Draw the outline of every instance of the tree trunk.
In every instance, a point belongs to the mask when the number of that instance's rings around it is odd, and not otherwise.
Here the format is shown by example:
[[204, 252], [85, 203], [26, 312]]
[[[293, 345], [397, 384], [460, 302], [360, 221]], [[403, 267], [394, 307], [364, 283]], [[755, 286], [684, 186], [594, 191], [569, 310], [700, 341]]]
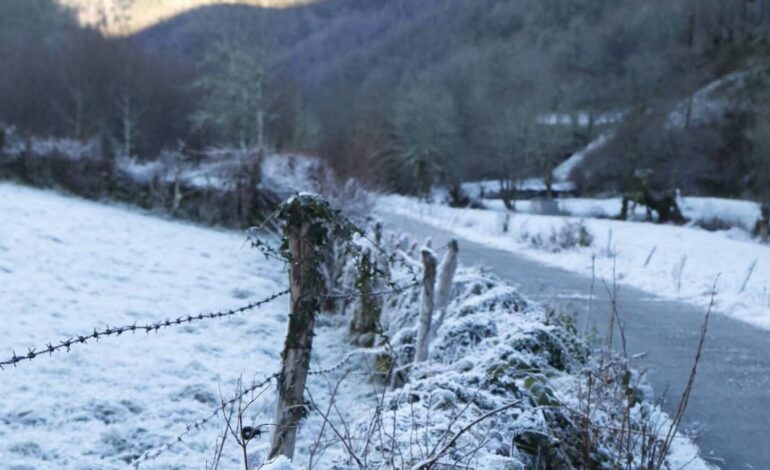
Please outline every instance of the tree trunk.
[[546, 196], [549, 200], [553, 199], [553, 165], [549, 162], [547, 166], [547, 172], [545, 177], [544, 182], [546, 186]]
[[428, 248], [423, 248], [421, 252], [424, 269], [423, 274], [421, 300], [421, 308], [418, 327], [418, 335], [414, 362], [422, 362], [427, 359], [429, 347], [432, 317], [434, 309], [434, 299], [436, 279], [436, 270], [437, 260], [433, 252]]
[[761, 243], [767, 244], [770, 239], [770, 204], [762, 204], [760, 209], [761, 213], [760, 217], [756, 223], [756, 227], [755, 231], [757, 236], [759, 236]]
[[178, 177], [174, 179], [173, 188], [173, 195], [171, 211], [172, 214], [176, 215], [181, 205], [183, 198], [183, 194], [181, 188], [181, 183]]
[[[288, 246], [291, 258], [289, 273], [291, 299], [288, 330], [282, 357], [282, 368], [278, 383], [278, 398], [269, 458], [281, 455], [291, 459], [294, 453], [298, 423], [305, 414], [304, 391], [309, 367], [315, 318], [319, 305], [316, 283], [313, 278], [317, 275], [316, 271], [315, 250], [310, 232], [312, 222], [308, 220], [309, 216], [305, 214], [297, 217], [304, 222], [287, 234], [289, 238]], [[306, 210], [300, 204], [292, 210]]]
[[620, 212], [618, 216], [619, 221], [620, 220], [627, 220], [628, 218], [629, 199], [625, 194], [622, 199], [621, 211]]
[[123, 107], [123, 114], [122, 125], [123, 123], [124, 155], [129, 159], [133, 150], [133, 127], [131, 103], [131, 97], [128, 93], [124, 100]]
[[383, 225], [381, 221], [377, 221], [374, 225], [374, 238], [375, 244], [378, 248], [382, 248], [383, 230]]
[[506, 180], [506, 182], [501, 181], [501, 187], [500, 196], [507, 210], [511, 211], [515, 211], [515, 204], [513, 201], [513, 184], [510, 180]]

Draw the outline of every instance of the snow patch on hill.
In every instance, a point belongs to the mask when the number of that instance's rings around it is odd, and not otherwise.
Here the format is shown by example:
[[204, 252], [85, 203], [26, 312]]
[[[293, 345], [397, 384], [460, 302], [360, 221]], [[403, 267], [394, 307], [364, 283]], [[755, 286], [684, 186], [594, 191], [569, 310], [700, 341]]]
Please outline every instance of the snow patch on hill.
[[554, 178], [558, 181], [567, 181], [569, 178], [573, 170], [583, 164], [587, 156], [604, 146], [614, 135], [614, 131], [607, 131], [598, 136], [597, 138], [592, 141], [583, 149], [573, 154], [554, 169], [553, 174]]
[[748, 88], [758, 80], [766, 80], [768, 71], [767, 67], [756, 66], [746, 70], [740, 70], [726, 75], [709, 83], [675, 106], [666, 118], [665, 126], [675, 128], [683, 128], [689, 125], [704, 125], [716, 122], [723, 118], [725, 112], [730, 109], [740, 108], [748, 104], [749, 95], [747, 94]]

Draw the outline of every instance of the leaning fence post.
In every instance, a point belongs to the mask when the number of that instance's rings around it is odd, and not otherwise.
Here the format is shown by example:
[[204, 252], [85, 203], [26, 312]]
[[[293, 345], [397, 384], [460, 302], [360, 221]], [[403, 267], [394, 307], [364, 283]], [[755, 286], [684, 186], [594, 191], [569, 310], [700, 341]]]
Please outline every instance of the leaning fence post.
[[436, 270], [437, 260], [435, 255], [429, 248], [425, 247], [421, 251], [423, 266], [423, 273], [421, 299], [421, 308], [418, 327], [418, 335], [414, 362], [424, 362], [427, 358], [430, 338], [431, 324], [434, 307], [434, 298], [436, 279]]
[[436, 291], [435, 308], [441, 312], [437, 321], [432, 322], [431, 333], [432, 338], [435, 334], [444, 321], [448, 304], [449, 304], [452, 284], [454, 276], [458, 266], [458, 257], [459, 247], [456, 239], [451, 239], [447, 246], [447, 250], [438, 269], [438, 281]]
[[278, 397], [269, 457], [273, 458], [279, 455], [283, 455], [291, 459], [294, 453], [298, 421], [305, 415], [304, 391], [309, 367], [315, 317], [320, 308], [321, 285], [317, 252], [314, 242], [314, 232], [320, 222], [313, 218], [313, 205], [319, 202], [310, 196], [296, 196], [284, 205], [286, 224], [284, 235], [288, 240], [290, 295], [291, 297], [288, 330], [282, 357], [282, 367], [278, 382]]

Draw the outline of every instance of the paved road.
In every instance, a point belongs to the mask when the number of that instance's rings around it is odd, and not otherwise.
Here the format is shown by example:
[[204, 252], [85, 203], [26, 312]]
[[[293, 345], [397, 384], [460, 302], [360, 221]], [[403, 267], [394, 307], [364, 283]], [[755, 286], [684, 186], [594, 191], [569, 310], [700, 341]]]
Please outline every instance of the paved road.
[[[696, 383], [685, 418], [685, 427], [700, 430], [698, 442], [705, 458], [724, 469], [753, 469], [770, 470], [770, 333], [720, 315], [713, 315]], [[620, 316], [624, 324], [630, 354], [647, 352], [640, 365], [648, 370], [648, 377], [657, 394], [668, 389], [668, 398], [663, 405], [668, 412], [675, 407], [689, 375], [705, 311], [685, 304], [660, 299], [636, 289], [623, 287], [619, 295]], [[524, 293], [534, 300], [558, 302], [578, 313], [578, 325], [582, 325], [586, 315], [591, 282], [590, 277], [543, 265], [511, 252], [494, 249], [460, 239], [460, 261], [467, 265], [485, 265], [497, 274], [519, 285]], [[449, 240], [452, 234], [403, 217], [391, 216], [391, 224], [419, 237], [432, 236], [435, 247]], [[610, 312], [609, 297], [604, 288], [596, 288], [591, 315], [603, 332]]]

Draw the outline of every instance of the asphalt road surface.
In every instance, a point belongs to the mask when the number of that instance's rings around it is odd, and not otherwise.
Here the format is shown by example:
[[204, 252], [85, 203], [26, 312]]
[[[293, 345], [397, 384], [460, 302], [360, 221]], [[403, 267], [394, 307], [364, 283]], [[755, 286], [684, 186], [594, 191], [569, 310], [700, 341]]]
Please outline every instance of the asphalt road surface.
[[[723, 469], [753, 469], [770, 470], [770, 333], [715, 313], [711, 318], [710, 326], [696, 380], [684, 421], [685, 429], [698, 431], [698, 442], [704, 458]], [[623, 285], [618, 294], [619, 316], [624, 325], [629, 354], [646, 353], [636, 364], [647, 371], [647, 378], [658, 395], [666, 391], [662, 408], [673, 413], [688, 379], [705, 313], [703, 309], [677, 302], [665, 300]], [[583, 325], [587, 314], [591, 280], [590, 275], [583, 275], [542, 264], [511, 252], [487, 247], [459, 238], [461, 264], [486, 266], [499, 276], [519, 285], [523, 293], [532, 299], [558, 305], [576, 313], [579, 327]], [[431, 236], [435, 247], [443, 245], [454, 236], [450, 233], [405, 217], [389, 216], [391, 228], [397, 227], [419, 238]], [[610, 297], [601, 282], [596, 282], [591, 312], [591, 323], [595, 322], [599, 331], [604, 333], [611, 310]]]

